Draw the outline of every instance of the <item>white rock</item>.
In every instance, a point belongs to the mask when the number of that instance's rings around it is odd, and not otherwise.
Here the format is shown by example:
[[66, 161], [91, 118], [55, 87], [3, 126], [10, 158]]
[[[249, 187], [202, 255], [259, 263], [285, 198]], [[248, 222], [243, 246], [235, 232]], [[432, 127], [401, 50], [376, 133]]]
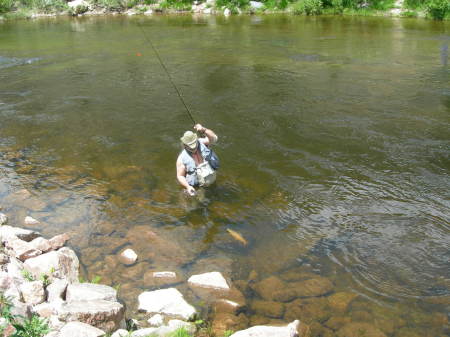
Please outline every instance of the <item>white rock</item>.
[[60, 321], [56, 315], [51, 315], [48, 320], [50, 329], [59, 330], [63, 327], [65, 323]]
[[239, 331], [231, 335], [230, 337], [297, 337], [298, 335], [297, 329], [300, 321], [296, 320], [286, 326], [282, 327], [266, 326], [255, 326], [245, 330]]
[[48, 240], [45, 239], [41, 237], [37, 237], [39, 238], [36, 238], [29, 243], [32, 247], [43, 252], [44, 253], [50, 251], [52, 248]]
[[59, 279], [55, 278], [51, 284], [47, 286], [46, 290], [47, 292], [47, 300], [50, 302], [61, 299], [64, 300], [65, 298], [64, 294], [65, 294], [68, 285], [68, 281], [65, 279]]
[[34, 257], [38, 256], [43, 252], [33, 247], [30, 242], [27, 242], [18, 238], [14, 237], [9, 237], [5, 243], [5, 247], [12, 252], [13, 256], [17, 258], [22, 261]]
[[24, 220], [24, 224], [27, 225], [32, 226], [40, 224], [40, 222], [32, 217], [30, 216], [26, 216]]
[[0, 226], [6, 224], [6, 223], [8, 219], [6, 215], [2, 213], [0, 213]]
[[58, 310], [62, 307], [63, 302], [60, 298], [58, 301], [54, 301], [50, 303], [48, 302], [44, 302], [36, 305], [31, 308], [31, 312], [34, 313], [38, 314], [40, 317], [44, 317], [48, 318], [53, 317], [57, 314]]
[[220, 272], [209, 272], [211, 273], [206, 273], [192, 276], [188, 279], [188, 283], [193, 286], [198, 286], [198, 287], [228, 290], [230, 289], [225, 279]]
[[7, 262], [6, 269], [9, 275], [10, 276], [14, 279], [17, 284], [21, 284], [21, 283], [25, 282], [25, 280], [22, 273], [23, 273], [23, 268], [24, 270], [23, 264], [21, 261], [13, 257], [10, 257], [10, 260], [8, 264]]
[[162, 325], [163, 325], [164, 321], [164, 317], [160, 314], [155, 314], [157, 315], [154, 315], [148, 319], [148, 323], [152, 326], [154, 327], [158, 327]]
[[170, 332], [172, 332], [180, 328], [184, 328], [187, 332], [193, 335], [195, 333], [196, 329], [196, 327], [194, 323], [191, 323], [179, 320], [173, 319], [175, 320], [171, 320], [168, 322], [168, 326], [172, 331]]
[[78, 278], [79, 274], [78, 270], [79, 266], [79, 261], [75, 253], [69, 248], [64, 247], [57, 251], [52, 251], [33, 258], [27, 259], [24, 264], [24, 268], [32, 273], [35, 278], [39, 278], [43, 274], [49, 275], [53, 280], [53, 277], [66, 279], [70, 282], [78, 282]]
[[105, 332], [99, 329], [87, 324], [80, 322], [70, 322], [63, 326], [59, 333], [60, 336], [67, 337], [97, 337], [104, 336]]
[[185, 301], [182, 294], [176, 288], [170, 288], [141, 293], [138, 298], [139, 304], [139, 310], [145, 311], [151, 313], [159, 313], [182, 317], [182, 318], [187, 320], [196, 314], [196, 309]]
[[123, 329], [120, 329], [116, 331], [110, 336], [113, 337], [128, 337], [129, 332], [127, 330]]
[[263, 7], [265, 5], [261, 2], [254, 1], [250, 1], [250, 7], [254, 9], [259, 9]]
[[134, 264], [136, 261], [138, 256], [137, 255], [132, 249], [125, 249], [120, 255], [120, 261], [125, 264], [128, 265]]
[[1, 332], [3, 327], [4, 328], [9, 324], [7, 320], [5, 319], [7, 318], [1, 317], [0, 318], [0, 330]]
[[20, 285], [20, 290], [23, 298], [25, 302], [32, 305], [36, 305], [45, 301], [45, 293], [43, 283], [42, 281], [34, 281], [30, 282], [26, 282]]
[[96, 327], [109, 332], [117, 330], [120, 326], [124, 313], [124, 309], [123, 305], [117, 302], [114, 302], [102, 300], [95, 300], [93, 301], [75, 301], [63, 304], [61, 308], [58, 311], [58, 318], [62, 321], [68, 322], [79, 321]]
[[211, 8], [206, 8], [203, 10], [203, 14], [211, 14], [213, 11], [213, 9]]
[[146, 11], [145, 10], [144, 15], [150, 16], [148, 15], [153, 15], [153, 10], [150, 9]]
[[70, 238], [68, 234], [66, 233], [62, 233], [64, 234], [57, 235], [48, 240], [53, 250], [56, 250], [64, 246], [65, 242]]
[[227, 7], [224, 11], [224, 15], [226, 16], [230, 16], [231, 14], [231, 10], [228, 8]]
[[117, 301], [117, 291], [113, 288], [105, 285], [89, 283], [78, 283], [76, 284], [69, 284], [67, 288], [66, 295], [66, 301], [68, 302], [79, 301], [98, 300]]
[[0, 226], [0, 239], [3, 243], [7, 240], [12, 237], [16, 237], [20, 239], [28, 242], [41, 235], [38, 232], [34, 231], [11, 226], [7, 225], [2, 225], [4, 226]]

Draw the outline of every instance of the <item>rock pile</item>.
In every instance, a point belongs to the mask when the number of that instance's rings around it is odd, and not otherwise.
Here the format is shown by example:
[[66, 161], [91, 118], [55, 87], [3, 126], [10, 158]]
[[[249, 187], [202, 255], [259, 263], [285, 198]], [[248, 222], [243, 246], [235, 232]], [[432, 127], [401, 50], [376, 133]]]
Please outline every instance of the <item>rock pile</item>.
[[[12, 301], [12, 314], [28, 318], [34, 315], [47, 319], [51, 331], [44, 337], [99, 337], [111, 333], [113, 337], [129, 336], [138, 337], [151, 335], [158, 336], [166, 336], [181, 328], [192, 334], [196, 332], [196, 325], [190, 321], [198, 316], [197, 310], [185, 300], [181, 292], [171, 286], [183, 283], [183, 279], [174, 271], [148, 271], [146, 275], [147, 283], [153, 287], [163, 288], [141, 293], [138, 298], [140, 311], [149, 314], [148, 327], [139, 328], [132, 332], [125, 330], [126, 324], [124, 316], [125, 308], [117, 299], [117, 291], [113, 288], [105, 285], [79, 282], [79, 260], [74, 251], [64, 245], [69, 238], [67, 234], [58, 235], [48, 240], [44, 238], [36, 231], [6, 225], [8, 218], [0, 212], [0, 293]], [[249, 321], [242, 312], [246, 305], [245, 296], [218, 271], [191, 275], [187, 283], [191, 291], [199, 297], [213, 304], [215, 316], [212, 326], [217, 335], [222, 335], [228, 330], [236, 331], [248, 327]], [[253, 336], [256, 330], [259, 336], [296, 336], [297, 321], [286, 327], [256, 327], [238, 332], [237, 336]], [[120, 257], [122, 263], [129, 265], [136, 261], [137, 256], [133, 251], [129, 250]], [[0, 325], [6, 337], [14, 333], [14, 328], [3, 318]]]

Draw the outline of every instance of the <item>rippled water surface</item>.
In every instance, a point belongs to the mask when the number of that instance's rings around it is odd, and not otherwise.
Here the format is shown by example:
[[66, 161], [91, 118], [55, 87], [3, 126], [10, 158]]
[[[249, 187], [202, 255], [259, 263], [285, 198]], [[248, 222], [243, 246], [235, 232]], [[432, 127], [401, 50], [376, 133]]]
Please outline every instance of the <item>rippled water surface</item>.
[[[370, 336], [448, 336], [450, 299], [450, 70], [448, 65], [449, 23], [410, 19], [270, 16], [223, 17], [159, 16], [148, 18], [93, 18], [0, 22], [0, 204], [13, 223], [21, 225], [26, 214], [42, 221], [38, 228], [46, 235], [70, 232], [70, 245], [78, 251], [86, 280], [100, 275], [104, 283], [120, 287], [120, 297], [127, 303], [130, 314], [135, 311], [137, 294], [153, 286], [147, 274], [155, 270], [175, 270], [180, 276], [179, 288], [206, 313], [210, 308], [186, 286], [185, 280], [194, 273], [219, 270], [241, 290], [248, 303], [238, 325], [285, 322], [297, 318], [310, 325], [310, 336], [359, 336], [362, 326]], [[220, 139], [216, 149], [222, 163], [217, 183], [194, 200], [187, 199], [175, 180], [175, 159], [180, 149], [179, 137], [192, 124], [142, 31], [152, 40], [197, 120], [218, 133]], [[290, 288], [308, 279], [326, 281], [333, 285], [324, 294], [279, 300], [277, 304], [260, 301], [269, 297], [257, 287], [270, 276]], [[131, 246], [140, 256], [137, 264], [128, 268], [118, 263], [116, 254]], [[238, 231], [249, 243], [245, 246], [233, 239], [226, 229]]]

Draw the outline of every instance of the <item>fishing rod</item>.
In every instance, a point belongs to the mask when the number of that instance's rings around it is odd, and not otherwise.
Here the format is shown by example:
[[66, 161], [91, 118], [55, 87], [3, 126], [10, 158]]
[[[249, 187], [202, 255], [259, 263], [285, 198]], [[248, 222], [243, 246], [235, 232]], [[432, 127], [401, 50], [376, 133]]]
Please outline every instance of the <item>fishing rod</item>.
[[178, 96], [185, 108], [190, 118], [194, 124], [194, 125], [197, 124], [194, 119], [190, 111], [181, 94], [181, 93], [173, 81], [170, 75], [157, 50], [153, 44], [150, 38], [148, 37], [140, 23], [138, 22], [137, 24], [144, 36], [151, 46], [161, 65], [164, 70], [178, 95]]

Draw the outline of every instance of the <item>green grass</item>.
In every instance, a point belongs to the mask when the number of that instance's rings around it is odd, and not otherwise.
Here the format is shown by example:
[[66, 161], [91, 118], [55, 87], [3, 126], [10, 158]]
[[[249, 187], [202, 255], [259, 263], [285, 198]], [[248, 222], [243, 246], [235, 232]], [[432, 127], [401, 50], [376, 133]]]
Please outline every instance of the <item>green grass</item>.
[[170, 337], [192, 337], [192, 336], [184, 327], [180, 327], [182, 328], [179, 328], [175, 331], [168, 336]]
[[33, 275], [27, 270], [23, 269], [21, 272], [22, 276], [28, 281], [35, 281], [35, 279]]

